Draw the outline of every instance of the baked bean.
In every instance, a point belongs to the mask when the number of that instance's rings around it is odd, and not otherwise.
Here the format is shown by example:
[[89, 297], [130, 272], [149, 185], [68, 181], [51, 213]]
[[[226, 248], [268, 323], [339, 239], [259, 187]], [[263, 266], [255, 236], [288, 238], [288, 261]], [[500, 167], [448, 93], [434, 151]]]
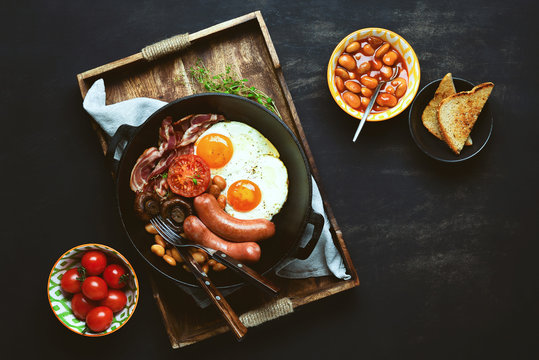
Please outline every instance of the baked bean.
[[381, 75], [386, 79], [389, 80], [393, 74], [393, 69], [390, 67], [384, 65], [380, 70]]
[[164, 248], [166, 248], [167, 244], [163, 238], [163, 237], [157, 234], [157, 235], [154, 236], [155, 243], [163, 247]]
[[385, 43], [377, 49], [374, 56], [376, 57], [374, 58], [380, 58], [384, 56], [389, 50], [390, 49], [390, 45], [389, 43]]
[[371, 70], [371, 66], [370, 62], [363, 62], [365, 63], [361, 63], [358, 68], [358, 73], [362, 75], [367, 73]]
[[378, 48], [383, 42], [383, 40], [377, 37], [371, 36], [370, 35], [367, 39], [367, 42], [374, 48]]
[[210, 185], [208, 189], [208, 193], [212, 195], [216, 198], [218, 197], [221, 192], [220, 188], [217, 185], [213, 184], [211, 185]]
[[335, 75], [340, 77], [344, 80], [348, 80], [350, 76], [348, 72], [345, 70], [341, 68], [336, 68], [335, 71]]
[[212, 269], [217, 272], [220, 271], [222, 271], [226, 269], [226, 266], [220, 263], [216, 263], [213, 267], [212, 265]]
[[163, 246], [156, 244], [155, 244], [151, 246], [151, 251], [158, 256], [161, 257], [164, 255], [165, 255], [165, 250]]
[[349, 105], [354, 108], [359, 108], [360, 104], [360, 99], [356, 94], [349, 92], [347, 92], [342, 95], [343, 100]]
[[356, 41], [355, 41], [351, 43], [346, 47], [345, 51], [349, 53], [353, 53], [358, 51], [360, 47], [360, 44]]
[[[340, 76], [341, 80], [335, 79], [341, 99], [349, 106], [363, 112], [372, 98], [374, 105], [372, 109], [373, 113], [384, 111], [394, 105], [398, 104], [398, 99], [406, 93], [407, 87], [407, 80], [399, 78], [393, 83], [388, 83], [381, 87], [383, 96], [378, 100], [378, 96], [374, 99], [372, 95], [375, 88], [380, 85], [380, 80], [388, 81], [397, 72], [407, 73], [407, 65], [400, 53], [388, 42], [376, 36], [369, 36], [364, 38], [350, 41], [338, 59], [339, 64], [334, 68], [335, 78]], [[377, 99], [382, 105], [375, 102]]]
[[185, 271], [190, 272], [191, 272], [189, 268], [186, 264], [183, 264], [182, 267]]
[[206, 259], [204, 255], [200, 252], [196, 252], [192, 254], [192, 256], [197, 263], [202, 264], [206, 261]]
[[361, 106], [365, 108], [367, 107], [370, 101], [370, 98], [366, 97], [361, 97]]
[[146, 232], [150, 233], [151, 234], [158, 234], [158, 233], [154, 226], [150, 223], [148, 223], [145, 227]]
[[373, 55], [375, 51], [371, 45], [369, 44], [367, 44], [363, 46], [362, 50], [364, 54], [368, 56], [372, 56]]
[[356, 61], [351, 55], [347, 54], [344, 54], [340, 56], [338, 60], [339, 65], [343, 66], [345, 68], [350, 71], [355, 70], [356, 66]]
[[345, 87], [344, 82], [342, 78], [338, 76], [336, 76], [335, 79], [335, 84], [339, 92], [343, 92], [345, 89]]
[[398, 100], [395, 96], [387, 93], [383, 93], [377, 96], [376, 102], [378, 105], [383, 106], [392, 107], [396, 105]]
[[222, 177], [218, 175], [215, 175], [212, 180], [212, 183], [215, 185], [222, 191], [225, 189], [227, 184], [225, 179]]
[[377, 59], [372, 59], [370, 63], [371, 63], [371, 69], [374, 70], [378, 71], [382, 68], [383, 64], [383, 62]]
[[406, 84], [406, 80], [405, 79], [401, 77], [398, 77], [394, 79], [391, 83], [393, 85], [396, 87], [397, 87], [402, 84]]
[[398, 57], [397, 53], [396, 53], [393, 51], [389, 51], [383, 56], [382, 60], [385, 65], [391, 66], [394, 64]]
[[209, 259], [207, 263], [209, 266], [213, 266], [217, 263], [216, 260], [212, 259]]
[[177, 263], [176, 263], [175, 259], [171, 256], [165, 254], [163, 257], [163, 261], [164, 259], [168, 264], [172, 266], [176, 266]]
[[225, 209], [227, 201], [226, 196], [224, 194], [220, 194], [217, 199], [218, 204], [221, 209]]
[[178, 263], [182, 263], [183, 261], [183, 259], [180, 254], [177, 248], [172, 248], [171, 251], [171, 255]]
[[371, 89], [364, 87], [362, 87], [361, 90], [361, 94], [365, 97], [369, 98], [371, 97], [373, 92], [372, 91]]
[[395, 79], [390, 83], [394, 86], [396, 86], [395, 96], [399, 97], [399, 98], [403, 96], [406, 93], [407, 89], [407, 83], [405, 79], [400, 77], [399, 77]]
[[407, 89], [407, 85], [406, 83], [402, 83], [400, 84], [399, 84], [395, 91], [395, 96], [399, 97], [399, 98], [403, 96], [406, 93]]
[[374, 89], [376, 88], [378, 84], [378, 80], [372, 77], [368, 76], [365, 76], [361, 78], [360, 82], [366, 87], [370, 89]]
[[354, 93], [359, 93], [361, 89], [361, 85], [358, 82], [349, 80], [345, 82], [344, 85], [348, 90]]
[[204, 264], [202, 267], [202, 271], [207, 274], [209, 272], [209, 268], [208, 264]]

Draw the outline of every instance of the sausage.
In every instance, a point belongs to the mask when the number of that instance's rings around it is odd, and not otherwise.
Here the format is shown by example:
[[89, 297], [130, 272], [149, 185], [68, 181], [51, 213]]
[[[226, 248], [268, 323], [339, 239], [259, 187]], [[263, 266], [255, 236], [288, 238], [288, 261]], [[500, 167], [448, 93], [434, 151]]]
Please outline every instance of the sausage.
[[257, 241], [269, 238], [275, 234], [275, 226], [271, 221], [264, 219], [256, 219], [250, 220], [238, 219], [233, 217], [220, 208], [218, 203], [215, 197], [206, 193], [198, 196], [194, 200], [194, 207], [200, 219], [213, 233], [226, 240], [237, 242]]
[[183, 225], [185, 234], [187, 238], [196, 243], [213, 249], [221, 251], [237, 260], [251, 263], [256, 262], [260, 259], [261, 253], [261, 247], [255, 242], [250, 242], [236, 243], [227, 241], [222, 239], [209, 230], [199, 218], [193, 215], [186, 217]]

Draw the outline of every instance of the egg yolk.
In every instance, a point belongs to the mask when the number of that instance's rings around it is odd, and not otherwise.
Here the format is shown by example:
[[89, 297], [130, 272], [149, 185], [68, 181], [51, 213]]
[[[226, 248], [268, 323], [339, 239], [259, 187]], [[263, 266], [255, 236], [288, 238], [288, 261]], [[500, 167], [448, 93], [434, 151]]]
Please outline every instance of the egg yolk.
[[221, 168], [229, 162], [233, 154], [233, 146], [231, 140], [226, 136], [214, 133], [206, 135], [198, 140], [196, 144], [196, 154], [204, 159], [211, 169]]
[[253, 209], [260, 203], [261, 199], [261, 192], [259, 187], [253, 182], [249, 180], [239, 180], [231, 184], [227, 192], [227, 198], [228, 204], [237, 211], [244, 212], [249, 211]]

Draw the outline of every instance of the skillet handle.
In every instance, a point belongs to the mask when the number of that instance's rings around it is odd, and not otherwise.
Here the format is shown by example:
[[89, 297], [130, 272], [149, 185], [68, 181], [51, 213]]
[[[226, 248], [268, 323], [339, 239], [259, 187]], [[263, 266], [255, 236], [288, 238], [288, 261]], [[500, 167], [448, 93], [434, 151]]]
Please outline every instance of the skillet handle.
[[311, 254], [314, 249], [320, 238], [325, 221], [323, 216], [319, 213], [318, 213], [311, 209], [311, 213], [306, 221], [314, 226], [313, 232], [311, 238], [305, 246], [298, 249], [294, 256], [298, 259], [303, 260], [307, 259]]
[[[114, 179], [116, 179], [119, 165], [119, 160], [116, 160], [114, 156], [120, 144], [124, 142], [129, 142], [133, 136], [137, 128], [137, 127], [125, 124], [119, 127], [114, 135], [111, 139], [108, 146], [106, 154], [106, 161], [112, 173]], [[119, 149], [120, 159], [123, 154], [125, 147]]]

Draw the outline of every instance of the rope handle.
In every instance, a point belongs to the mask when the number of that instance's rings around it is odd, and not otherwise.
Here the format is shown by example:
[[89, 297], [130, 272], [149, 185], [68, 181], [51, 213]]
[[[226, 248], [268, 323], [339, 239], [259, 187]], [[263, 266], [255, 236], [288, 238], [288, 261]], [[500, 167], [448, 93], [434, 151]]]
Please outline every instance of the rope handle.
[[266, 305], [261, 308], [250, 311], [245, 313], [240, 316], [240, 321], [247, 327], [252, 327], [257, 326], [263, 323], [277, 318], [288, 314], [292, 313], [294, 310], [292, 302], [289, 298], [282, 298]]
[[190, 46], [191, 44], [189, 40], [189, 33], [184, 33], [168, 38], [147, 46], [142, 49], [142, 54], [143, 58], [149, 61], [155, 60], [169, 54], [179, 51], [183, 50]]

